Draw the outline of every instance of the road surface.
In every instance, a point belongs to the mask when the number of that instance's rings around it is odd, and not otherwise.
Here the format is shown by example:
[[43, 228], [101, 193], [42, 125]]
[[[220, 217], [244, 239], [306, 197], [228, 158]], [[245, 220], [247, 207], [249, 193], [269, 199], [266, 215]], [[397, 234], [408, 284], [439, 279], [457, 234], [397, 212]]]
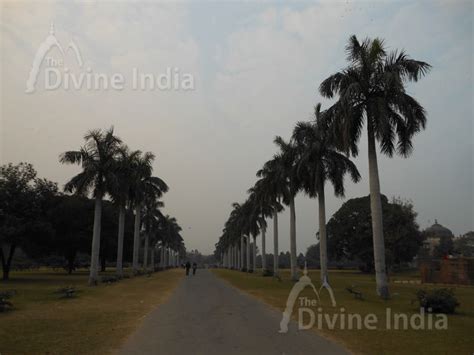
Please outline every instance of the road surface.
[[200, 269], [195, 276], [185, 277], [168, 300], [145, 317], [143, 324], [128, 339], [118, 354], [204, 355], [239, 354], [273, 355], [314, 354], [349, 354], [344, 348], [319, 336], [312, 331], [297, 331], [295, 323], [290, 323], [289, 333], [283, 334], [278, 333], [281, 314], [253, 298], [239, 291], [207, 270]]

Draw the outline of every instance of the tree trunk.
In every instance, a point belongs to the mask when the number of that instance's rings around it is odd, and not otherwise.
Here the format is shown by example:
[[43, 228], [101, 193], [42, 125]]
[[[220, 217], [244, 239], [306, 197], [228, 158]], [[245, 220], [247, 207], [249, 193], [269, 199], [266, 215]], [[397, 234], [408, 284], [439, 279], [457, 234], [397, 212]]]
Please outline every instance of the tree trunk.
[[320, 250], [321, 279], [322, 284], [328, 283], [327, 255], [327, 239], [326, 226], [325, 203], [324, 184], [320, 184], [318, 188], [319, 217], [319, 228]]
[[252, 255], [253, 259], [252, 268], [252, 272], [255, 272], [256, 268], [256, 236], [254, 236], [253, 239], [253, 244]]
[[8, 256], [5, 256], [4, 252], [3, 251], [3, 247], [0, 248], [0, 255], [2, 266], [3, 275], [2, 279], [4, 280], [8, 280], [14, 253], [16, 249], [16, 245], [15, 244], [11, 244], [9, 249], [8, 252]]
[[119, 208], [118, 234], [117, 254], [116, 269], [116, 275], [121, 278], [123, 277], [123, 245], [124, 237], [125, 215], [125, 205], [121, 204]]
[[145, 235], [144, 250], [143, 267], [145, 271], [147, 271], [148, 265], [149, 240], [149, 236], [147, 232]]
[[155, 270], [155, 247], [152, 247], [151, 250], [150, 265], [151, 263], [151, 271], [154, 272]]
[[237, 247], [237, 268], [240, 269], [241, 269], [241, 248], [239, 247]]
[[295, 207], [294, 196], [291, 196], [290, 199], [290, 258], [291, 274], [291, 278], [294, 282], [298, 280], [297, 264], [296, 239], [296, 222]]
[[90, 268], [89, 285], [92, 286], [97, 285], [99, 279], [98, 270], [99, 264], [100, 242], [101, 225], [102, 205], [102, 195], [98, 194], [95, 199], [94, 223], [93, 226], [93, 234], [91, 250], [91, 261]]
[[235, 269], [236, 263], [235, 247], [233, 244], [232, 249], [232, 269]]
[[379, 179], [376, 149], [374, 133], [369, 121], [368, 126], [368, 140], [369, 174], [370, 198], [372, 223], [374, 258], [374, 263], [376, 275], [376, 289], [379, 296], [384, 299], [390, 298], [386, 271], [384, 239], [383, 230], [383, 221]]
[[278, 276], [279, 257], [279, 253], [278, 240], [279, 239], [278, 234], [278, 212], [275, 210], [273, 213], [273, 223], [274, 243], [274, 257], [273, 255], [274, 263], [274, 267], [273, 265], [274, 272], [274, 276]]
[[239, 259], [240, 264], [240, 268], [241, 270], [244, 269], [245, 265], [245, 251], [244, 253], [245, 245], [244, 236], [242, 235], [240, 239], [240, 261]]
[[164, 261], [163, 263], [164, 259], [164, 248], [163, 244], [161, 244], [160, 249], [160, 255], [159, 253], [160, 259], [159, 264], [160, 268], [164, 268]]
[[247, 272], [249, 272], [251, 271], [250, 256], [250, 236], [247, 236], [246, 239], [247, 242], [246, 247], [246, 266]]
[[101, 272], [105, 272], [106, 270], [106, 258], [104, 257], [102, 258], [100, 258], [101, 268]]
[[265, 272], [266, 270], [266, 237], [265, 233], [266, 233], [265, 227], [263, 227], [261, 231], [261, 238], [262, 238], [261, 242], [262, 252], [261, 251], [262, 257], [262, 271]]
[[77, 251], [73, 248], [72, 248], [67, 251], [65, 256], [67, 263], [67, 272], [70, 276], [74, 270], [74, 265]]
[[132, 270], [134, 274], [138, 273], [139, 269], [139, 253], [140, 241], [139, 234], [140, 236], [141, 212], [141, 207], [139, 204], [136, 208], [135, 213], [134, 235], [133, 248]]

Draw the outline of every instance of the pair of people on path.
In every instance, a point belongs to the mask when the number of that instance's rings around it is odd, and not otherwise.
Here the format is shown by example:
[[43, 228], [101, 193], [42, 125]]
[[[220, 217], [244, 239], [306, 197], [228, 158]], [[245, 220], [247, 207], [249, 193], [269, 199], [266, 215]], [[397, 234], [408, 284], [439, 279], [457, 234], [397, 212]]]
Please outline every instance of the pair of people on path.
[[[187, 277], [189, 274], [189, 270], [190, 272], [191, 265], [188, 260], [185, 265], [186, 273]], [[193, 277], [196, 273], [197, 266], [196, 262], [193, 262], [192, 266], [193, 272]]]

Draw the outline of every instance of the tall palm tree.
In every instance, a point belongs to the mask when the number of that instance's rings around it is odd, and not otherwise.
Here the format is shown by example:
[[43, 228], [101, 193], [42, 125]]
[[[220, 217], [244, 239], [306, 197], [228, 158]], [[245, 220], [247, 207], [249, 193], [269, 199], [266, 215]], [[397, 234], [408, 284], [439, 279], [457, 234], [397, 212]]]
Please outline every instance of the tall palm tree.
[[123, 247], [126, 209], [129, 202], [130, 191], [133, 177], [134, 169], [136, 168], [141, 152], [139, 151], [130, 151], [126, 146], [122, 146], [119, 151], [119, 156], [116, 162], [115, 179], [110, 184], [109, 192], [113, 200], [118, 206], [119, 210], [118, 233], [117, 250], [116, 273], [118, 277], [123, 277]]
[[274, 141], [281, 151], [276, 155], [276, 159], [279, 163], [277, 173], [281, 175], [284, 180], [286, 181], [288, 193], [288, 203], [290, 210], [290, 254], [291, 274], [291, 278], [294, 282], [298, 280], [297, 263], [296, 229], [295, 198], [300, 188], [298, 179], [296, 162], [297, 162], [298, 151], [292, 142], [287, 142], [281, 137], [277, 136]]
[[315, 109], [315, 121], [311, 122], [301, 122], [297, 123], [294, 129], [292, 137], [299, 152], [298, 157], [298, 173], [302, 187], [311, 198], [318, 197], [319, 211], [319, 236], [321, 272], [321, 280], [323, 285], [328, 285], [327, 254], [326, 217], [325, 210], [325, 193], [324, 188], [327, 181], [331, 182], [334, 188], [334, 192], [336, 196], [344, 197], [344, 176], [348, 172], [355, 183], [361, 179], [359, 173], [356, 167], [349, 158], [338, 152], [328, 133], [327, 124], [321, 111], [321, 106], [319, 103]]
[[154, 154], [147, 152], [138, 158], [138, 159], [132, 178], [132, 184], [130, 194], [130, 198], [135, 210], [134, 235], [132, 267], [134, 273], [139, 272], [139, 253], [140, 239], [141, 215], [144, 203], [147, 198], [151, 199], [153, 198], [158, 199], [165, 193], [168, 191], [168, 187], [162, 179], [152, 176], [153, 169], [152, 164], [155, 158]]
[[[152, 247], [152, 254], [154, 251], [154, 246], [157, 241], [157, 232], [159, 234], [160, 220], [164, 218], [163, 214], [161, 213], [160, 208], [164, 207], [164, 203], [156, 199], [152, 196], [145, 199], [143, 212], [144, 240], [143, 268], [146, 272], [148, 268], [149, 246], [151, 241]], [[154, 262], [152, 262], [152, 271], [154, 266]]]
[[107, 192], [107, 187], [115, 178], [115, 162], [118, 156], [121, 143], [120, 139], [114, 135], [113, 127], [104, 132], [100, 130], [93, 130], [84, 135], [85, 145], [77, 151], [68, 151], [60, 155], [60, 162], [64, 164], [78, 164], [82, 166], [83, 171], [76, 175], [65, 185], [64, 190], [68, 192], [74, 192], [78, 194], [87, 194], [92, 188], [95, 201], [95, 205], [93, 234], [91, 250], [91, 260], [89, 282], [90, 285], [96, 285], [99, 280], [98, 272], [99, 262], [100, 240], [102, 208], [102, 200]]
[[272, 196], [264, 178], [262, 178], [257, 181], [253, 187], [249, 189], [249, 199], [252, 203], [254, 211], [254, 217], [256, 220], [259, 229], [261, 233], [262, 265], [262, 269], [264, 276], [267, 269], [266, 264], [266, 229], [267, 227], [266, 218], [272, 216], [275, 206], [276, 199]]
[[389, 53], [385, 50], [383, 41], [379, 39], [365, 39], [361, 44], [355, 36], [351, 36], [346, 47], [347, 58], [350, 63], [348, 67], [324, 80], [321, 84], [319, 90], [324, 97], [331, 98], [338, 94], [338, 101], [327, 111], [332, 118], [335, 135], [339, 137], [341, 148], [355, 156], [358, 152], [358, 144], [365, 119], [367, 127], [369, 174], [369, 180], [374, 248], [374, 258], [376, 274], [377, 292], [382, 298], [389, 298], [389, 293], [385, 259], [385, 252], [383, 230], [383, 222], [376, 148], [376, 143], [379, 142], [382, 153], [390, 157], [395, 152], [405, 157], [412, 153], [412, 137], [426, 126], [426, 117], [424, 108], [411, 96], [406, 91], [405, 85], [407, 81], [417, 81], [429, 71], [430, 65], [424, 62], [411, 59], [404, 51], [393, 51]]
[[160, 225], [160, 229], [159, 234], [160, 234], [161, 242], [163, 247], [172, 251], [182, 251], [184, 247], [183, 243], [183, 239], [180, 233], [182, 229], [179, 225], [175, 217], [171, 217], [168, 215], [161, 217], [159, 221]]
[[264, 192], [268, 197], [270, 206], [272, 211], [273, 227], [273, 243], [274, 247], [273, 254], [273, 272], [274, 276], [278, 276], [279, 258], [279, 248], [278, 243], [279, 239], [278, 218], [278, 213], [282, 211], [283, 207], [281, 201], [287, 202], [289, 193], [287, 187], [286, 180], [282, 174], [280, 174], [281, 160], [279, 157], [275, 157], [271, 160], [267, 161], [261, 169], [257, 173], [257, 177], [261, 177], [261, 185], [265, 192]]

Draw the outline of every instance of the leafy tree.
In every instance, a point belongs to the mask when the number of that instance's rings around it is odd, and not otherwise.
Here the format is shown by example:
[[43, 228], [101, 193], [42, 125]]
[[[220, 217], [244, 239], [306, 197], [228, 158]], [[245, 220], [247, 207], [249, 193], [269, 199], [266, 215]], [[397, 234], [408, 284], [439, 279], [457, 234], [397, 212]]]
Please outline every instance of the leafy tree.
[[11, 164], [0, 166], [0, 257], [4, 280], [8, 279], [14, 254], [17, 248], [21, 247], [23, 251], [30, 255], [40, 255], [43, 251], [42, 240], [47, 240], [53, 233], [50, 223], [46, 220], [46, 211], [51, 201], [58, 192], [55, 184], [46, 180], [37, 178], [37, 173], [31, 164], [21, 163], [15, 165]]
[[320, 266], [320, 245], [319, 243], [309, 246], [306, 252], [305, 259], [307, 263], [307, 266], [310, 267], [319, 268]]
[[461, 255], [467, 257], [473, 257], [474, 255], [474, 232], [472, 231], [471, 231], [459, 237], [454, 239], [454, 252], [459, 255]]
[[433, 253], [434, 256], [438, 258], [443, 258], [448, 256], [449, 255], [453, 254], [454, 250], [454, 245], [453, 238], [449, 236], [441, 236], [439, 242], [439, 244], [435, 246]]
[[93, 201], [85, 197], [64, 195], [57, 197], [55, 205], [47, 212], [55, 232], [49, 247], [50, 252], [56, 253], [63, 256], [66, 259], [67, 265], [66, 269], [70, 275], [75, 268], [76, 255], [80, 252], [88, 253], [91, 240], [93, 218], [92, 213], [94, 206]]
[[[372, 272], [374, 267], [370, 200], [370, 196], [351, 199], [344, 203], [328, 222], [328, 249], [331, 256], [339, 261], [345, 259], [357, 261], [361, 270], [367, 272]], [[384, 228], [386, 237], [386, 259], [389, 265], [398, 264], [411, 261], [418, 251], [423, 242], [416, 220], [416, 215], [411, 204], [403, 201], [394, 199], [391, 204], [383, 194], [381, 197], [383, 212], [385, 216]]]
[[407, 81], [417, 81], [431, 69], [429, 64], [409, 58], [405, 51], [393, 51], [389, 53], [385, 50], [383, 41], [377, 38], [359, 42], [356, 36], [350, 36], [346, 49], [349, 66], [339, 72], [332, 75], [321, 83], [320, 92], [324, 97], [332, 98], [338, 94], [338, 101], [328, 110], [332, 120], [332, 127], [342, 149], [354, 155], [358, 155], [358, 146], [365, 120], [367, 128], [369, 167], [369, 179], [372, 217], [373, 247], [376, 275], [377, 293], [383, 298], [389, 298], [388, 282], [386, 272], [382, 209], [377, 159], [377, 150], [376, 143], [379, 142], [382, 153], [390, 157], [396, 152], [406, 158], [413, 150], [412, 137], [425, 127], [426, 121], [425, 109], [407, 92], [405, 86]]
[[300, 253], [297, 258], [297, 264], [300, 269], [303, 269], [305, 265], [306, 260], [304, 254], [302, 253]]

